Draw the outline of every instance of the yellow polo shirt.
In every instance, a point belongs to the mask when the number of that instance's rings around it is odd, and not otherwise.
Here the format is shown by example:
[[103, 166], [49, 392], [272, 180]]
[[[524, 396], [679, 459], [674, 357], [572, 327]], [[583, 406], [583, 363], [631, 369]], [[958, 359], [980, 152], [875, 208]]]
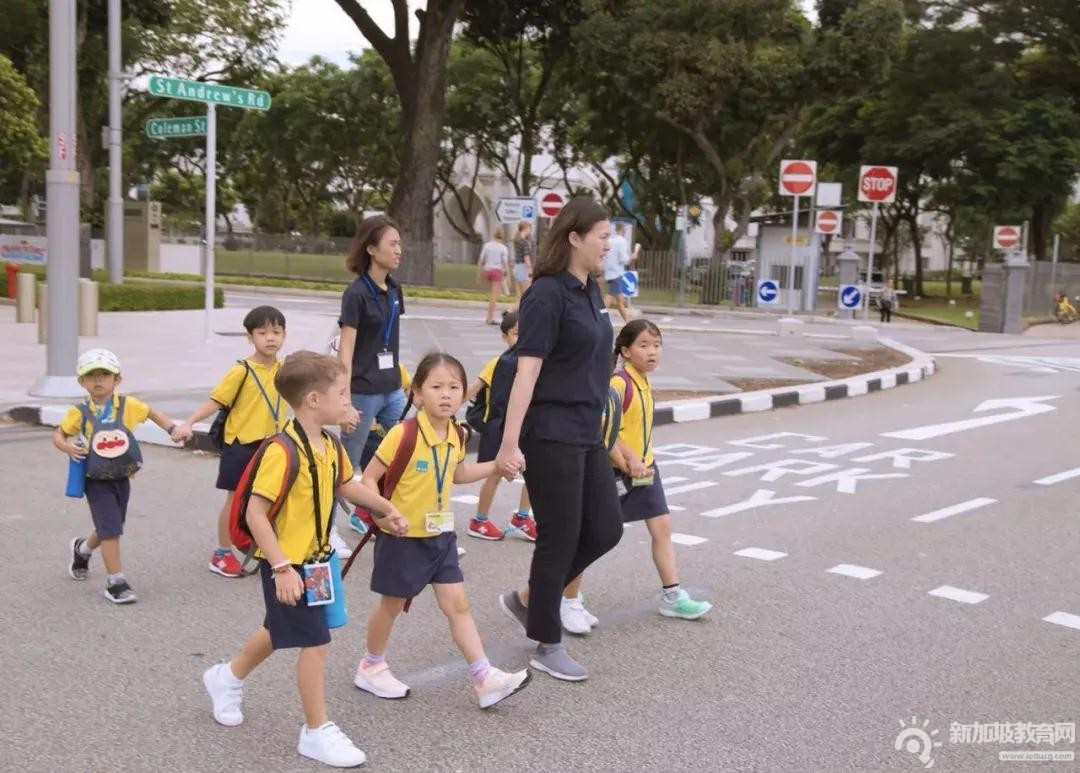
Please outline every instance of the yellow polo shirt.
[[[251, 370], [245, 381], [245, 366], [239, 362], [234, 364], [210, 394], [210, 399], [225, 407], [232, 406], [224, 426], [224, 440], [226, 444], [236, 441], [245, 444], [258, 442], [279, 432], [287, 420], [288, 406], [278, 393], [273, 381], [282, 364], [279, 359], [269, 366], [263, 365], [249, 359], [247, 363]], [[278, 412], [276, 421], [271, 405]], [[259, 383], [265, 391], [266, 398], [259, 388]]]
[[491, 359], [483, 368], [478, 377], [487, 387], [489, 391], [484, 413], [484, 420], [486, 421], [490, 415], [491, 404], [490, 399], [490, 387], [491, 389], [495, 369], [500, 358], [498, 356]]
[[[292, 564], [300, 564], [312, 557], [316, 549], [316, 527], [312, 478], [307, 458], [293, 424], [289, 423], [285, 430], [296, 442], [299, 460], [298, 475], [281, 509], [272, 523], [279, 545]], [[339, 481], [351, 478], [354, 470], [346, 454], [342, 454], [340, 470], [337, 450], [332, 440], [327, 439], [321, 454], [312, 441], [319, 483], [321, 512], [319, 516], [324, 540], [328, 540], [329, 519]], [[277, 498], [287, 471], [287, 458], [284, 450], [275, 443], [265, 453], [253, 480], [252, 493], [272, 502]], [[264, 553], [260, 549], [255, 556], [262, 558]]]
[[[426, 414], [422, 410], [417, 414], [418, 428], [415, 448], [405, 469], [389, 500], [407, 519], [410, 525], [406, 536], [423, 538], [435, 536], [426, 530], [425, 515], [440, 511], [436, 471], [436, 459], [441, 472], [445, 466], [441, 500], [441, 511], [450, 511], [454, 473], [458, 464], [465, 460], [466, 452], [453, 425], [449, 426], [446, 440], [439, 440]], [[390, 466], [400, 445], [404, 431], [403, 423], [390, 429], [376, 451], [376, 456], [386, 467]]]
[[[644, 459], [646, 466], [652, 465], [654, 461], [651, 442], [655, 403], [647, 376], [638, 372], [628, 361], [624, 368], [634, 386], [627, 385], [624, 379], [617, 375], [612, 376], [610, 384], [620, 395], [624, 395], [627, 389], [631, 390], [630, 404], [623, 413], [619, 439], [632, 450]], [[646, 437], [650, 441], [646, 449]]]
[[[126, 396], [122, 423], [133, 432], [138, 425], [148, 420], [151, 408], [144, 402], [131, 396]], [[82, 433], [83, 416], [78, 406], [70, 406], [62, 420], [59, 426], [66, 436], [72, 437]], [[115, 393], [112, 398], [112, 414], [114, 417], [119, 409], [120, 395]], [[99, 406], [90, 399], [89, 404], [94, 415], [100, 417], [105, 406]], [[89, 444], [92, 426], [87, 422], [84, 436]]]

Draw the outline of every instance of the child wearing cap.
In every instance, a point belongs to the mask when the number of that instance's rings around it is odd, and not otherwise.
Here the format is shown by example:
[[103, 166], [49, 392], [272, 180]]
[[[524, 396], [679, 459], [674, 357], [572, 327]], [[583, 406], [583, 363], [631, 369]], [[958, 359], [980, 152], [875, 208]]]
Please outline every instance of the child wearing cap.
[[108, 576], [104, 596], [116, 605], [136, 602], [136, 595], [126, 580], [121, 568], [119, 539], [123, 532], [130, 492], [130, 477], [142, 466], [141, 452], [132, 432], [140, 424], [149, 420], [171, 434], [176, 427], [168, 416], [135, 398], [119, 394], [117, 390], [122, 380], [119, 360], [113, 352], [103, 349], [91, 349], [80, 356], [77, 363], [78, 382], [90, 395], [86, 401], [70, 407], [53, 435], [53, 445], [74, 460], [86, 462], [85, 492], [94, 528], [86, 538], [73, 538], [70, 547], [69, 575], [76, 580], [87, 580], [90, 556], [99, 546]]

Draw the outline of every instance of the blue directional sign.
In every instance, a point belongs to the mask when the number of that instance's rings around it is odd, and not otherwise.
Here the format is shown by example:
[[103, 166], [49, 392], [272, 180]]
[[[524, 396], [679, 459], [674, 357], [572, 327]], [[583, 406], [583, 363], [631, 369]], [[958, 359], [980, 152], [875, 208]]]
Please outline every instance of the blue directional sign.
[[621, 291], [623, 296], [630, 298], [634, 298], [638, 296], [639, 292], [639, 276], [637, 271], [625, 271], [621, 278]]
[[851, 310], [860, 308], [863, 296], [861, 288], [857, 285], [840, 285], [838, 295], [838, 306], [840, 309]]
[[522, 206], [521, 211], [523, 220], [531, 220], [535, 219], [535, 210], [534, 205], [530, 204], [526, 204]]
[[757, 291], [757, 298], [759, 303], [770, 304], [779, 302], [779, 286], [776, 280], [768, 279], [763, 279], [758, 282]]

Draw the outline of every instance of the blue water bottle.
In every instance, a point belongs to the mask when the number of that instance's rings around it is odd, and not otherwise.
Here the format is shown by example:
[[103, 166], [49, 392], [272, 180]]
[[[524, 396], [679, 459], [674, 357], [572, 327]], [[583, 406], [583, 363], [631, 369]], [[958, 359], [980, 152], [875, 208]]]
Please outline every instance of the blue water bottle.
[[342, 627], [348, 623], [348, 615], [340, 562], [336, 550], [328, 557], [334, 601], [324, 606], [328, 628], [332, 629]]
[[[79, 461], [69, 458], [69, 464], [65, 495], [72, 498], [82, 498], [85, 493], [86, 457], [84, 457]], [[85, 448], [86, 444], [85, 439], [81, 436], [74, 442], [81, 447]]]

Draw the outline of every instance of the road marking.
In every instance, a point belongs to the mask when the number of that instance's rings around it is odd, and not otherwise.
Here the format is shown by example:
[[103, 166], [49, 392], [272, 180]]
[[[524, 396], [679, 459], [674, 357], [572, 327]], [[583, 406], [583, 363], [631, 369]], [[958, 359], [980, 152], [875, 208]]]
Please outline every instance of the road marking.
[[670, 505], [669, 503], [668, 507], [669, 511], [674, 512], [682, 512], [686, 510], [686, 507], [675, 505]]
[[468, 494], [464, 494], [452, 498], [453, 502], [464, 504], [477, 504], [479, 501], [479, 496]]
[[774, 561], [787, 556], [789, 554], [782, 552], [759, 548], [752, 547], [743, 549], [735, 552], [734, 555], [742, 557], [751, 558], [764, 561]]
[[747, 500], [701, 513], [702, 517], [717, 518], [735, 514], [758, 507], [816, 500], [813, 496], [776, 497], [774, 491], [765, 489], [758, 489]]
[[671, 477], [664, 479], [664, 483], [667, 484], [681, 483], [687, 481], [688, 479], [684, 477]]
[[978, 604], [990, 597], [986, 594], [960, 589], [949, 585], [944, 585], [928, 592], [929, 595], [968, 604]]
[[1074, 468], [1036, 480], [1034, 483], [1038, 485], [1047, 486], [1053, 485], [1076, 477], [1080, 477], [1080, 468]]
[[7, 522], [21, 521], [26, 520], [26, 516], [22, 514], [11, 514], [9, 515], [4, 515], [0, 516], [0, 521]]
[[976, 498], [955, 505], [912, 518], [911, 520], [917, 522], [929, 523], [967, 512], [995, 503], [997, 500], [990, 498]]
[[1060, 611], [1058, 611], [1042, 619], [1046, 622], [1078, 630], [1080, 630], [1080, 616]]
[[709, 541], [705, 538], [679, 533], [674, 533], [670, 536], [673, 543], [688, 546], [695, 546]]
[[1024, 418], [1056, 410], [1056, 406], [1046, 404], [1047, 401], [1059, 399], [1060, 395], [1039, 396], [985, 400], [974, 408], [972, 412], [979, 413], [995, 410], [1007, 409], [1011, 410], [984, 417], [917, 427], [893, 432], [881, 433], [882, 437], [919, 441]]
[[678, 494], [712, 487], [719, 484], [713, 481], [700, 481], [698, 482], [690, 483], [672, 488], [665, 488], [665, 495], [669, 497]]
[[882, 571], [856, 565], [848, 564], [840, 564], [827, 570], [827, 572], [840, 575], [864, 580], [874, 578], [881, 575]]

